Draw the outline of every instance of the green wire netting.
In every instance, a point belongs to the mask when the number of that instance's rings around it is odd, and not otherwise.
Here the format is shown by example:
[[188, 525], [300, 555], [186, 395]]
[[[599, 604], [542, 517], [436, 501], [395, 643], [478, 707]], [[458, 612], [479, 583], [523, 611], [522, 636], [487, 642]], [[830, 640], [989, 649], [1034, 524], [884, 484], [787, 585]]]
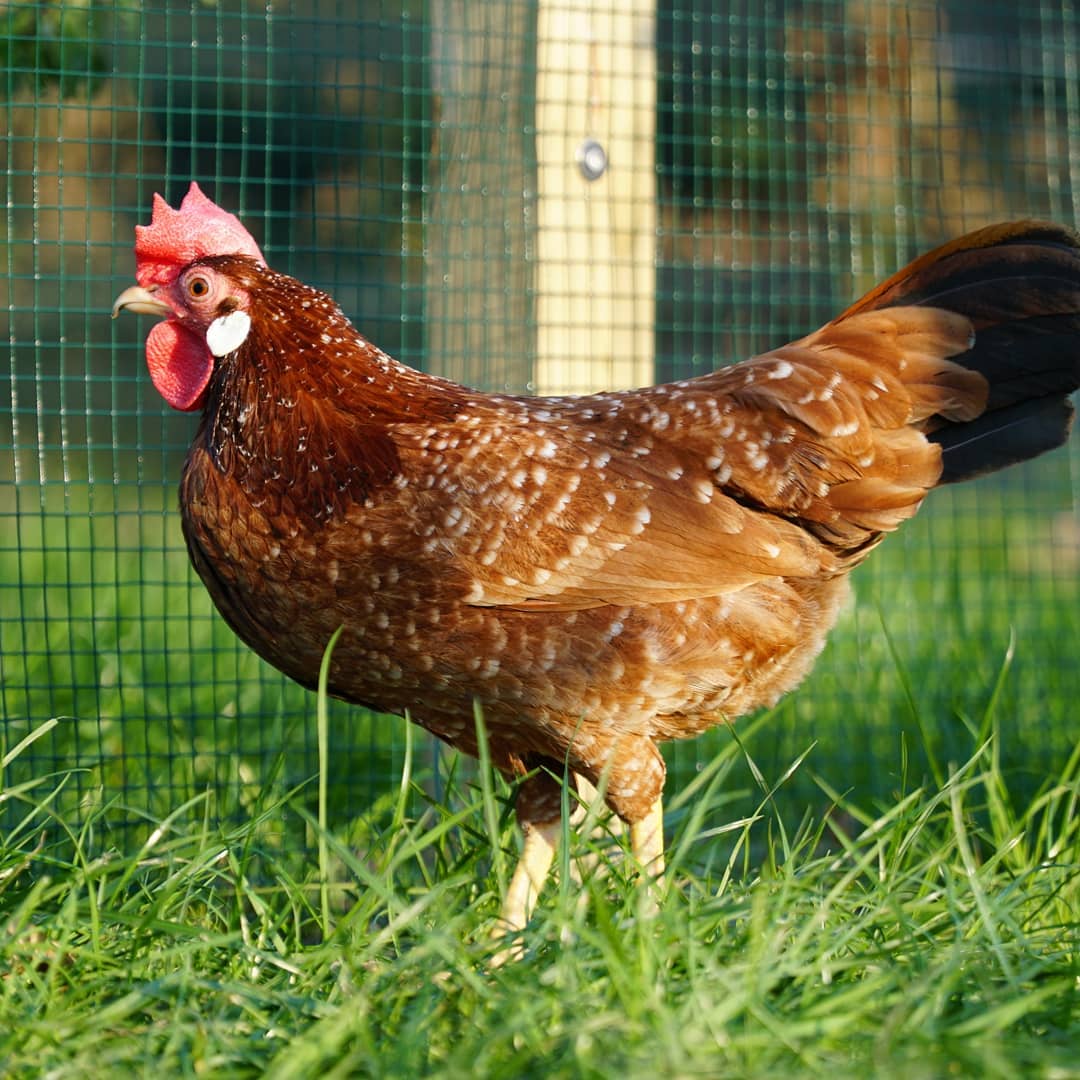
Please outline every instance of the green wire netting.
[[[272, 790], [314, 803], [314, 699], [261, 663], [225, 628], [187, 565], [174, 490], [194, 418], [170, 412], [151, 387], [141, 354], [145, 325], [108, 319], [112, 298], [132, 281], [132, 226], [146, 220], [155, 190], [176, 204], [191, 179], [246, 221], [274, 266], [329, 290], [368, 336], [399, 358], [489, 388], [535, 388], [539, 266], [536, 126], [540, 3], [451, 0], [129, 4], [88, 1], [3, 4], [0, 85], [6, 124], [2, 242], [6, 354], [0, 380], [0, 718], [8, 750], [33, 731], [41, 735], [4, 769], [5, 799], [39, 776], [72, 769], [56, 805], [110, 804], [118, 832], [209, 790], [214, 816], [248, 813]], [[989, 221], [1036, 215], [1075, 224], [1080, 183], [1079, 19], [1070, 0], [909, 2], [886, 0], [660, 0], [652, 34], [633, 46], [656, 63], [649, 94], [652, 245], [654, 379], [691, 375], [807, 332], [928, 245]], [[1035, 464], [936, 497], [857, 574], [855, 600], [808, 684], [747, 738], [747, 748], [770, 781], [813, 743], [812, 754], [785, 786], [796, 807], [828, 804], [821, 784], [883, 800], [969, 752], [995, 725], [1009, 781], [1031, 790], [1072, 751], [1080, 689], [1080, 542], [1075, 442]], [[405, 738], [402, 721], [332, 707], [331, 801], [340, 824], [362, 813], [398, 783]], [[720, 730], [668, 753], [679, 784], [731, 737]], [[435, 769], [438, 749], [418, 735], [419, 773]], [[568, 6], [620, 15], [621, 3], [581, 3]]]

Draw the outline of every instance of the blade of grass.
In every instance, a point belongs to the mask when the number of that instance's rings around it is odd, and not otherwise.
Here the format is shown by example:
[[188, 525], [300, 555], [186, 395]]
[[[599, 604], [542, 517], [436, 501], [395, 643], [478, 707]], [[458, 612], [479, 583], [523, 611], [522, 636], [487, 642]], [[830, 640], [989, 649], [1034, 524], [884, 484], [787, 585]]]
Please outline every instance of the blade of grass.
[[0, 761], [0, 773], [17, 758], [21, 755], [24, 750], [56, 727], [59, 723], [59, 719], [53, 718], [44, 722], [24, 736], [15, 746], [5, 753]]
[[896, 669], [910, 713], [920, 733], [927, 759], [937, 787], [944, 788], [946, 783], [946, 775], [938, 759], [931, 737], [931, 733], [926, 725], [907, 671], [894, 638], [891, 633], [882, 608], [878, 605], [878, 614], [888, 648]]
[[477, 739], [480, 783], [484, 821], [491, 849], [493, 865], [500, 897], [505, 897], [506, 889], [506, 878], [505, 857], [500, 840], [499, 815], [496, 804], [493, 781], [490, 752], [486, 729], [480, 705], [477, 701], [474, 705], [474, 717]]
[[327, 840], [329, 831], [328, 794], [329, 785], [328, 684], [332, 653], [343, 631], [342, 625], [331, 636], [324, 651], [319, 671], [317, 705], [318, 786], [318, 856], [322, 929], [324, 940], [330, 936], [331, 930], [330, 899], [330, 871], [329, 848]]
[[950, 807], [956, 844], [975, 903], [979, 910], [984, 930], [988, 937], [1002, 971], [1010, 982], [1016, 983], [1015, 970], [1006, 953], [997, 928], [997, 922], [984, 889], [970, 844], [964, 818], [960, 785], [952, 783], [952, 777], [948, 786]]

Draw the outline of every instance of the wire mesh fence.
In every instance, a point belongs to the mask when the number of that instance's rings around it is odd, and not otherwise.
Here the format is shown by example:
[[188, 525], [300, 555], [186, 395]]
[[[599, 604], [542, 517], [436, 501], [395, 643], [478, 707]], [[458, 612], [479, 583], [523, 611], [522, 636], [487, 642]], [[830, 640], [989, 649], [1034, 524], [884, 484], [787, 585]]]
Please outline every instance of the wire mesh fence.
[[[85, 1], [6, 4], [0, 90], [6, 115], [3, 233], [7, 359], [0, 369], [0, 395], [11, 407], [0, 429], [0, 706], [6, 747], [40, 734], [6, 771], [6, 788], [71, 769], [61, 802], [108, 801], [118, 828], [167, 812], [195, 792], [213, 790], [215, 814], [250, 813], [270, 790], [300, 789], [316, 770], [313, 697], [262, 664], [225, 628], [186, 562], [174, 488], [195, 421], [167, 409], [146, 379], [140, 327], [109, 321], [110, 301], [132, 279], [132, 226], [147, 219], [155, 190], [175, 204], [192, 179], [246, 222], [273, 266], [331, 292], [366, 335], [401, 360], [490, 390], [580, 390], [693, 375], [807, 332], [928, 245], [986, 222], [1034, 215], [1073, 224], [1080, 173], [1079, 20], [1067, 0], [924, 3], [841, 0], [642, 4], [455, 0], [136, 4]], [[810, 681], [747, 744], [771, 778], [814, 742], [810, 762], [787, 785], [797, 803], [821, 805], [825, 784], [883, 798], [909, 781], [898, 770], [906, 751], [915, 781], [932, 762], [966, 755], [992, 705], [1012, 777], [1031, 788], [1075, 743], [1080, 544], [1075, 442], [1050, 458], [958, 491], [941, 492], [856, 575], [856, 597]], [[396, 784], [404, 746], [403, 722], [340, 706], [333, 708], [331, 782], [339, 822], [348, 822]], [[727, 736], [721, 730], [668, 751], [675, 778], [691, 774]], [[605, 155], [599, 178], [583, 181], [582, 150], [591, 138]]]

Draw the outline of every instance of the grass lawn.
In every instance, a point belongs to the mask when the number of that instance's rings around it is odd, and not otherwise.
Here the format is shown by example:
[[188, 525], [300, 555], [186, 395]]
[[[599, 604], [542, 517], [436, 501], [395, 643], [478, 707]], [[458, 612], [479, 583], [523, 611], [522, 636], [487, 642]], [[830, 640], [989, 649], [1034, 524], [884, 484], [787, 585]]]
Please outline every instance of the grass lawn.
[[363, 848], [328, 840], [321, 858], [301, 863], [263, 844], [262, 826], [274, 817], [305, 812], [287, 802], [267, 804], [251, 821], [225, 831], [206, 823], [207, 799], [199, 795], [159, 823], [134, 853], [96, 852], [94, 812], [71, 834], [50, 809], [67, 778], [59, 774], [4, 792], [22, 817], [0, 842], [0, 909], [4, 922], [0, 986], [0, 1059], [7, 1075], [532, 1076], [864, 1075], [921, 1076], [1077, 1076], [1080, 960], [1080, 753], [1024, 808], [1010, 807], [992, 738], [938, 788], [919, 788], [879, 811], [839, 800], [829, 816], [788, 827], [764, 789], [750, 818], [733, 821], [720, 794], [748, 760], [735, 742], [672, 800], [667, 820], [672, 864], [669, 893], [658, 918], [637, 918], [641, 894], [607, 834], [571, 842], [573, 855], [593, 853], [608, 871], [575, 885], [565, 866], [526, 933], [524, 959], [492, 971], [488, 936], [516, 842], [498, 785], [450, 786], [442, 804], [414, 812], [410, 789], [367, 814]]

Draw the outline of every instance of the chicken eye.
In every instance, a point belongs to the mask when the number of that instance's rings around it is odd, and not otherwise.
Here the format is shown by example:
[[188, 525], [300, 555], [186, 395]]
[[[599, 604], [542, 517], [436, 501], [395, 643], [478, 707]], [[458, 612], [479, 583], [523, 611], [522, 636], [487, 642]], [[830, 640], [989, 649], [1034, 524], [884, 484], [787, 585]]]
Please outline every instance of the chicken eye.
[[190, 279], [187, 284], [187, 290], [190, 296], [195, 299], [200, 299], [205, 297], [210, 291], [210, 285], [205, 277], [197, 276]]

